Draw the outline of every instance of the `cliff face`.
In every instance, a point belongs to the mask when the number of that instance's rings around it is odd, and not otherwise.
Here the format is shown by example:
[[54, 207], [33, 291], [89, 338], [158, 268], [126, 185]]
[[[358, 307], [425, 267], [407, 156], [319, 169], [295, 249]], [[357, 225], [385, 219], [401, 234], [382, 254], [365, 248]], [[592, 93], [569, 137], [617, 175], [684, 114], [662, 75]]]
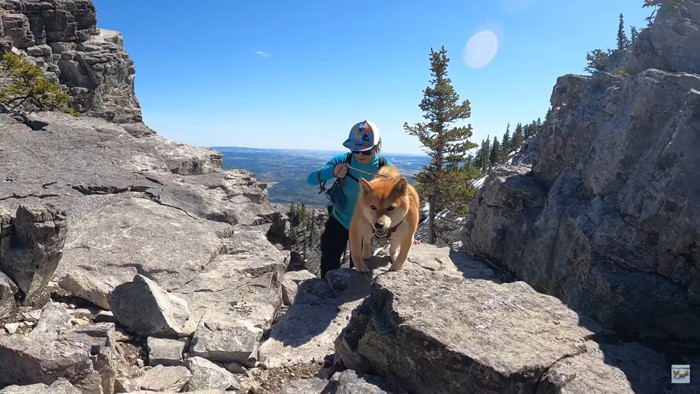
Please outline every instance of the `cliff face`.
[[627, 333], [667, 340], [700, 340], [700, 174], [700, 74], [700, 1], [687, 0], [674, 7], [670, 2], [661, 6], [653, 26], [642, 31], [634, 46], [610, 68], [624, 68], [629, 75], [624, 78], [601, 72], [591, 76], [566, 75], [559, 78], [553, 90], [550, 113], [534, 143], [533, 164], [501, 168], [493, 172], [474, 203], [465, 234], [465, 244], [471, 252], [505, 267], [540, 291], [559, 297], [573, 308], [593, 316], [605, 325]]
[[14, 48], [24, 53], [47, 73], [50, 79], [66, 86], [73, 99], [75, 109], [86, 115], [99, 117], [119, 123], [142, 122], [141, 109], [134, 91], [134, 79], [135, 71], [133, 62], [124, 50], [121, 33], [97, 28], [95, 7], [91, 0], [58, 0], [36, 1], [0, 0], [0, 48], [4, 51]]

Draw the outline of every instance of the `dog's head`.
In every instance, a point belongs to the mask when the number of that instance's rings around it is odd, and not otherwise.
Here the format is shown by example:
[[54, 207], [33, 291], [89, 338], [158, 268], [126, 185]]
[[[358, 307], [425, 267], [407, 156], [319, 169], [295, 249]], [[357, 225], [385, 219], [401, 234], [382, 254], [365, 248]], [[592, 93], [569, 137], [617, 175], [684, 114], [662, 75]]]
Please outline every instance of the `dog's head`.
[[357, 208], [361, 211], [361, 215], [367, 220], [374, 229], [378, 236], [384, 236], [388, 230], [400, 223], [408, 213], [410, 201], [408, 195], [408, 181], [404, 176], [397, 179], [380, 178], [369, 181], [360, 178], [360, 193]]

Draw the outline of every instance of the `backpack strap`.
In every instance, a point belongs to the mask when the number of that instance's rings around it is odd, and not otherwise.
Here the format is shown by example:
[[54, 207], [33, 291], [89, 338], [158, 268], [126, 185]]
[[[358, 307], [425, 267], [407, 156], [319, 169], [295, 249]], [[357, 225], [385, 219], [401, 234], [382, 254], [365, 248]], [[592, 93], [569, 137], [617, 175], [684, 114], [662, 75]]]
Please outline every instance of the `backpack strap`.
[[317, 178], [319, 185], [319, 190], [318, 194], [320, 194], [326, 191], [325, 186], [325, 181], [322, 182], [321, 179], [320, 175], [320, 171], [317, 171]]
[[[352, 152], [348, 152], [346, 156], [345, 164], [346, 162], [349, 166], [351, 163], [353, 153]], [[346, 177], [348, 177], [354, 180], [359, 183], [359, 179], [349, 173], [349, 170], [348, 173], [347, 172]]]

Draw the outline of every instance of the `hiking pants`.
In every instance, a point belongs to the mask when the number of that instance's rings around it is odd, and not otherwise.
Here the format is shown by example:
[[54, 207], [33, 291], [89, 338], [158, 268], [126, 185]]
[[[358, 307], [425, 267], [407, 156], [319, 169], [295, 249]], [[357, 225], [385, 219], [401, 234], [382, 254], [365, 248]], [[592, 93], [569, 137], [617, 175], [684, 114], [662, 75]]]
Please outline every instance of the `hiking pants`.
[[346, 248], [349, 237], [349, 231], [331, 214], [326, 222], [324, 231], [321, 236], [321, 278], [325, 278], [325, 276], [328, 271], [340, 268], [341, 262], [340, 260]]

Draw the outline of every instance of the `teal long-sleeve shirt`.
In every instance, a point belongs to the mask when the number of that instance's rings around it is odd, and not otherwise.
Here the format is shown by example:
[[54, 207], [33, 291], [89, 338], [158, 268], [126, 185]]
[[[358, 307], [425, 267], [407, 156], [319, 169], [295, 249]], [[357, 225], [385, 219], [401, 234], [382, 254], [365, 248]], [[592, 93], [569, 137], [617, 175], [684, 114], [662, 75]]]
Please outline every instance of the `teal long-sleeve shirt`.
[[[359, 183], [350, 177], [346, 176], [343, 188], [342, 188], [346, 198], [346, 204], [342, 207], [333, 206], [333, 215], [345, 228], [349, 229], [351, 218], [353, 214], [359, 193]], [[309, 174], [307, 178], [308, 183], [314, 185], [318, 185], [318, 180], [317, 173], [320, 173], [321, 182], [330, 180], [334, 178], [333, 170], [337, 164], [344, 163], [348, 154], [344, 153], [335, 156], [316, 171]], [[353, 154], [349, 165], [354, 168], [348, 169], [348, 174], [353, 175], [356, 179], [364, 178], [369, 180], [373, 178], [373, 174], [377, 172], [379, 168], [379, 155], [375, 154], [373, 159], [370, 163], [364, 164], [357, 162]], [[385, 159], [385, 165], [392, 165], [389, 161]], [[365, 172], [358, 171], [354, 169], [358, 169]], [[327, 183], [327, 187], [331, 186]]]

